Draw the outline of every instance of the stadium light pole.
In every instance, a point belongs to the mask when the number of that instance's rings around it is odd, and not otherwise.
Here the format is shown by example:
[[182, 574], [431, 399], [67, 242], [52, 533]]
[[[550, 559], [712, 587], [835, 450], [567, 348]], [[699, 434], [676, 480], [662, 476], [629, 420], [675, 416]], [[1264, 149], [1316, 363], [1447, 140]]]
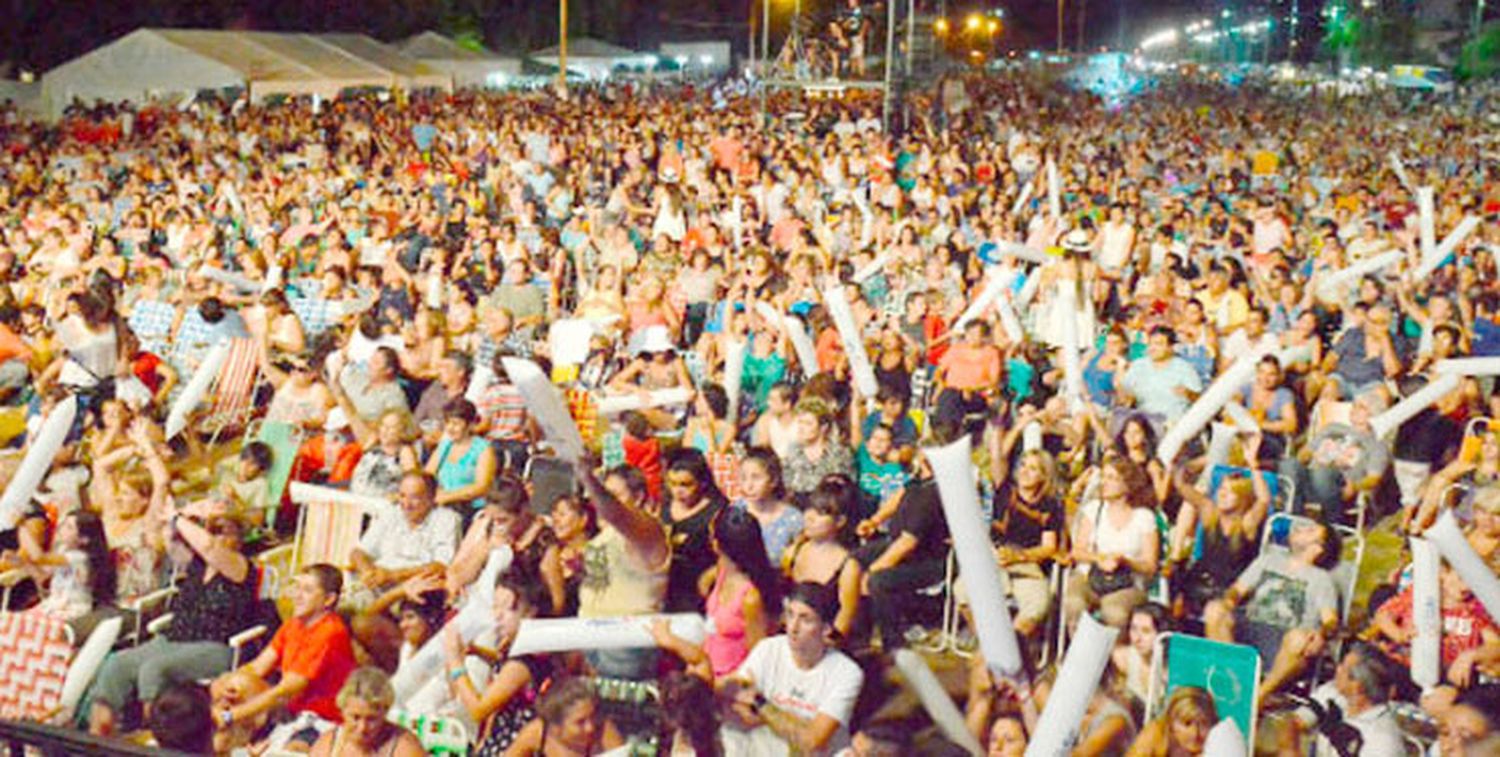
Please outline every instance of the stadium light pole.
[[1065, 0], [1056, 0], [1057, 20], [1057, 53], [1062, 54], [1064, 50], [1064, 36], [1065, 32], [1064, 23], [1064, 4]]
[[560, 90], [565, 96], [567, 91], [567, 54], [568, 32], [568, 0], [559, 0], [559, 84]]

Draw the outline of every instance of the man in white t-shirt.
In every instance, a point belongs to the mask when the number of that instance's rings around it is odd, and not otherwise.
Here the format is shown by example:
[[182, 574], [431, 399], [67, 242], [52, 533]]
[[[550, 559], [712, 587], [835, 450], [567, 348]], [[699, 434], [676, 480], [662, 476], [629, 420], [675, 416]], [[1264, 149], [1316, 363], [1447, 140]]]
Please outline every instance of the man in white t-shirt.
[[863, 682], [863, 672], [852, 660], [831, 646], [832, 624], [838, 610], [838, 600], [830, 588], [812, 584], [798, 584], [783, 603], [786, 634], [761, 640], [735, 673], [720, 683], [721, 692], [734, 704], [722, 735], [726, 753], [747, 755], [832, 754], [850, 745], [849, 721]]

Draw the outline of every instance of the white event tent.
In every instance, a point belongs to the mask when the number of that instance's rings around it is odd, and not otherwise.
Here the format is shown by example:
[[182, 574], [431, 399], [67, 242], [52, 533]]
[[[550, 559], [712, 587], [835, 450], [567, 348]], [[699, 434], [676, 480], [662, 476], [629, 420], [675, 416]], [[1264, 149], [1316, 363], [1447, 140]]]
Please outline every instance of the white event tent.
[[[608, 78], [617, 66], [651, 67], [656, 65], [658, 58], [655, 54], [638, 52], [589, 37], [573, 37], [568, 40], [567, 65], [570, 72], [595, 80]], [[556, 69], [560, 64], [560, 49], [555, 45], [532, 53], [528, 57], [535, 62]]]
[[143, 28], [54, 68], [42, 77], [42, 101], [47, 113], [56, 118], [73, 100], [142, 101], [155, 97], [194, 94], [201, 90], [243, 88], [256, 101], [271, 95], [317, 95], [331, 99], [348, 88], [452, 88], [451, 76], [366, 36], [354, 34], [312, 34]]
[[452, 39], [433, 31], [427, 31], [396, 44], [401, 53], [449, 75], [457, 88], [503, 86], [511, 79], [521, 74], [522, 63], [519, 58], [501, 56], [485, 48], [476, 50], [461, 45]]

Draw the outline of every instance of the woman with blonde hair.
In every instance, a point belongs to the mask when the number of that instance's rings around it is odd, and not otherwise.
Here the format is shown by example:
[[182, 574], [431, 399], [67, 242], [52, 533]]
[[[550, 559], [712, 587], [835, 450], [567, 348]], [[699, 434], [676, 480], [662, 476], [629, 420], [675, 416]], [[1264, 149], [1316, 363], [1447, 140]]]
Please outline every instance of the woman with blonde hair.
[[421, 757], [426, 754], [419, 739], [408, 731], [388, 721], [386, 717], [395, 699], [394, 689], [386, 673], [374, 667], [364, 667], [356, 670], [348, 676], [336, 699], [343, 720], [342, 724], [323, 734], [312, 747], [310, 754], [315, 756], [378, 755], [385, 757]]
[[1174, 691], [1168, 698], [1160, 716], [1147, 724], [1130, 748], [1127, 757], [1195, 757], [1203, 754], [1209, 731], [1218, 721], [1216, 706], [1208, 692], [1198, 687], [1184, 686]]

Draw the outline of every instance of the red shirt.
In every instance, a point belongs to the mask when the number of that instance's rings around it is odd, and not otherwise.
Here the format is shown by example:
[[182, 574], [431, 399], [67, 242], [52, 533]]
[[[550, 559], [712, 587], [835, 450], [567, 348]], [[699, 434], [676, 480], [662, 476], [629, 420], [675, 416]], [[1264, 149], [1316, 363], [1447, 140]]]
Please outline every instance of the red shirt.
[[[1483, 642], [1483, 632], [1498, 628], [1481, 603], [1471, 595], [1458, 605], [1443, 604], [1440, 611], [1442, 623], [1441, 657], [1444, 674], [1461, 653], [1480, 647]], [[1393, 597], [1380, 607], [1378, 612], [1388, 614], [1403, 628], [1414, 628], [1415, 622], [1413, 615], [1414, 590], [1409, 585], [1405, 590]], [[1385, 651], [1403, 664], [1409, 664], [1410, 652], [1409, 646], [1403, 645], [1399, 648], [1391, 648], [1388, 644]]]
[[307, 688], [288, 703], [288, 710], [294, 715], [304, 711], [310, 711], [322, 718], [334, 722], [343, 722], [335, 697], [348, 676], [357, 667], [348, 628], [338, 614], [329, 612], [310, 625], [295, 617], [283, 623], [271, 641], [271, 648], [277, 652], [281, 674], [295, 673], [309, 680]]

